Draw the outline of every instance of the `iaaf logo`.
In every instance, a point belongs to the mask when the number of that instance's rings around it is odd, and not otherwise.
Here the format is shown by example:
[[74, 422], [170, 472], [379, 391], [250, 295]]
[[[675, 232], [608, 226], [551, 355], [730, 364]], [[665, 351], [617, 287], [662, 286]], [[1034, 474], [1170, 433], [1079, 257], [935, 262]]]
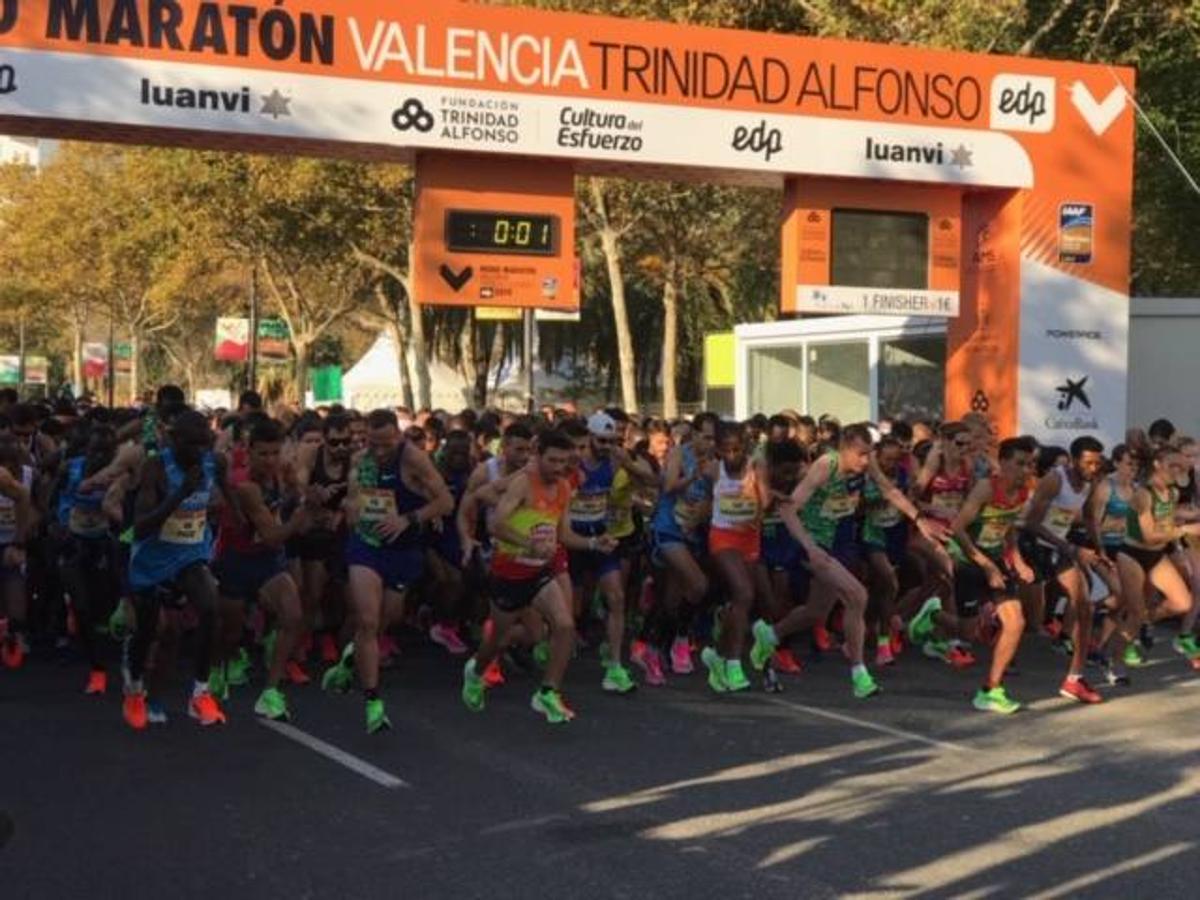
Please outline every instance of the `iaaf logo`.
[[784, 149], [782, 130], [775, 128], [769, 128], [767, 120], [763, 120], [755, 127], [740, 126], [736, 129], [732, 142], [732, 148], [739, 152], [747, 152], [764, 155], [766, 162], [770, 162], [772, 158]]
[[1053, 129], [1056, 118], [1056, 80], [1050, 77], [1004, 74], [998, 74], [993, 81], [991, 89], [991, 129], [1037, 133], [1047, 133]]

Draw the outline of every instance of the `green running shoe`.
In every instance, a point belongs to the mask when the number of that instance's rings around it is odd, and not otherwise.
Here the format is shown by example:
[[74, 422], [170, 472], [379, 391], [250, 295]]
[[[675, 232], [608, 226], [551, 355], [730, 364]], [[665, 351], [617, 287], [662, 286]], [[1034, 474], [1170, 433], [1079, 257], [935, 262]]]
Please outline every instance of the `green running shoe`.
[[934, 632], [934, 618], [942, 609], [942, 600], [937, 597], [931, 597], [923, 605], [913, 619], [909, 622], [907, 632], [910, 641], [914, 646], [924, 644]]
[[1123, 652], [1122, 659], [1124, 665], [1130, 668], [1139, 668], [1144, 666], [1146, 662], [1144, 656], [1139, 648], [1134, 642], [1127, 646]]
[[635, 690], [637, 685], [626, 668], [619, 664], [610, 664], [606, 668], [602, 686], [603, 690], [610, 693], [626, 694]]
[[367, 699], [365, 708], [366, 722], [366, 729], [368, 734], [374, 734], [382, 730], [392, 728], [391, 724], [386, 714], [385, 708], [382, 699]]
[[471, 658], [464, 666], [463, 675], [463, 682], [461, 694], [464, 705], [473, 712], [480, 712], [485, 708], [486, 689], [482, 677], [478, 674], [475, 659]]
[[550, 659], [550, 646], [548, 641], [544, 640], [534, 645], [532, 652], [533, 659], [540, 668], [545, 669], [549, 663]]
[[1173, 647], [1176, 653], [1184, 656], [1190, 660], [1200, 657], [1200, 644], [1198, 644], [1194, 634], [1178, 635], [1173, 641]]
[[260, 695], [254, 707], [255, 713], [272, 721], [290, 721], [291, 716], [285, 696], [278, 688], [268, 687]]
[[747, 677], [740, 659], [724, 661], [724, 678], [728, 692], [739, 692], [751, 688], [751, 683]]
[[225, 664], [211, 666], [208, 683], [209, 691], [213, 697], [224, 702], [229, 699], [229, 686]]
[[330, 667], [323, 675], [321, 684], [322, 690], [340, 693], [347, 693], [353, 685], [353, 672], [351, 668], [343, 663], [339, 663]]
[[565, 703], [560, 693], [554, 689], [544, 688], [535, 693], [531, 699], [531, 708], [536, 712], [543, 715], [549, 724], [566, 724], [575, 718], [575, 714]]
[[762, 671], [779, 645], [779, 640], [773, 626], [760, 618], [752, 625], [752, 633], [755, 640], [750, 652], [750, 658], [752, 665], [756, 671]]
[[227, 663], [226, 672], [227, 683], [231, 687], [239, 687], [247, 685], [249, 681], [250, 657], [245, 648], [239, 648], [236, 657]]
[[115, 639], [120, 640], [128, 633], [128, 622], [126, 604], [124, 601], [119, 601], [109, 618], [107, 625], [109, 633]]
[[1003, 686], [998, 686], [989, 690], [979, 689], [975, 695], [972, 702], [975, 709], [982, 711], [990, 711], [1007, 715], [1015, 713], [1021, 708], [1021, 704], [1008, 696]]
[[948, 663], [951, 649], [951, 644], [947, 641], [933, 640], [926, 640], [922, 646], [922, 653], [926, 657]]
[[864, 670], [857, 674], [852, 673], [852, 683], [854, 696], [858, 699], [867, 699], [880, 693], [881, 689], [869, 672]]
[[708, 684], [715, 693], [724, 693], [728, 691], [728, 686], [725, 679], [725, 666], [724, 662], [712, 647], [705, 647], [701, 654], [701, 660], [708, 670]]

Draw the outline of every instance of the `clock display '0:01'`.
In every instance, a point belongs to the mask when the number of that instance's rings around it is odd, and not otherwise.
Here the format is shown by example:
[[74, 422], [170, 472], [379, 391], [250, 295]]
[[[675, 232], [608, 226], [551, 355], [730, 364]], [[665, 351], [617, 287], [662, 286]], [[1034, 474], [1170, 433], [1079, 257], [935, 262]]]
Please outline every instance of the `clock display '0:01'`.
[[452, 252], [503, 254], [540, 256], [557, 256], [559, 247], [560, 220], [558, 216], [509, 212], [487, 212], [472, 210], [450, 210], [446, 212], [445, 235], [446, 249]]

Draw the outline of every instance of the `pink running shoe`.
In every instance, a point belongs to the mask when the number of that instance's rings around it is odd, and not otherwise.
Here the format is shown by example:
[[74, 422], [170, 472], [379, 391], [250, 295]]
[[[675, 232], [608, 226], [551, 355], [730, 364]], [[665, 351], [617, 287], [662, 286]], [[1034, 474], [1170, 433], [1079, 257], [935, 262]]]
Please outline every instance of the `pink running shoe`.
[[886, 640], [878, 644], [876, 655], [876, 666], [889, 666], [894, 664], [895, 660], [891, 649], [890, 642]]
[[684, 637], [678, 637], [673, 643], [671, 649], [671, 668], [674, 673], [680, 675], [692, 674], [694, 667], [691, 656], [691, 649], [689, 640]]
[[645, 642], [639, 640], [632, 643], [630, 654], [631, 661], [641, 669], [645, 676], [645, 684], [653, 686], [661, 686], [665, 684], [666, 680], [661, 661], [657, 650]]
[[467, 653], [468, 649], [460, 637], [455, 627], [450, 625], [434, 624], [429, 631], [430, 639], [444, 648], [451, 656], [461, 656]]

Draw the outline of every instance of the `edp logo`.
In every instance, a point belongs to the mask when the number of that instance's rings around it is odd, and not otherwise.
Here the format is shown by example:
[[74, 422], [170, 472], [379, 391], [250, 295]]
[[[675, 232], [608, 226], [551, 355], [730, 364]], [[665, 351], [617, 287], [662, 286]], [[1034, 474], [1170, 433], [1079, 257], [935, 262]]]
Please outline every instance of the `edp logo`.
[[783, 150], [783, 137], [780, 129], [770, 129], [767, 122], [763, 119], [756, 127], [739, 126], [735, 132], [732, 144], [733, 149], [739, 152], [750, 152], [756, 154], [764, 155], [767, 162]]
[[1001, 130], [1046, 133], [1053, 129], [1056, 116], [1056, 80], [1050, 77], [1001, 74], [994, 78], [991, 89], [991, 128]]

